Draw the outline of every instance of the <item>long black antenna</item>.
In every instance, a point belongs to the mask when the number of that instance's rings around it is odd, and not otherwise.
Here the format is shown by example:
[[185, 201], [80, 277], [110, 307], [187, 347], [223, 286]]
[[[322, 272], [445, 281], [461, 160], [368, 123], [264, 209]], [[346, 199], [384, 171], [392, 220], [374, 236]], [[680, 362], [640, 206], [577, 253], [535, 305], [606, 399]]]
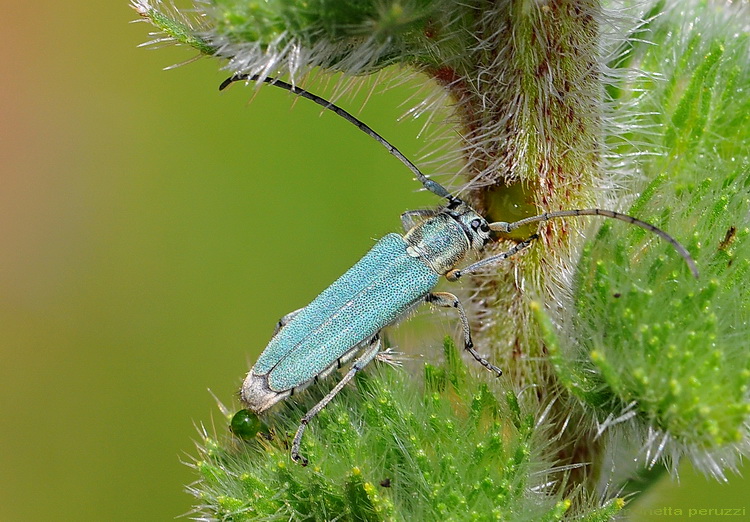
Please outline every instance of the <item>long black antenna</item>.
[[657, 235], [670, 243], [683, 258], [687, 264], [695, 278], [698, 278], [699, 274], [695, 261], [685, 247], [669, 234], [661, 229], [651, 224], [628, 215], [613, 211], [594, 208], [592, 209], [583, 209], [567, 210], [552, 212], [546, 212], [542, 214], [522, 219], [511, 223], [505, 222], [497, 222], [489, 224], [491, 229], [500, 232], [507, 233], [520, 227], [530, 223], [547, 221], [553, 219], [565, 217], [584, 216], [601, 216], [620, 220], [640, 227]]
[[333, 112], [351, 123], [363, 132], [384, 146], [389, 153], [398, 159], [413, 172], [417, 179], [426, 189], [440, 197], [444, 197], [451, 201], [456, 199], [445, 187], [424, 175], [405, 155], [378, 133], [366, 124], [342, 108], [325, 99], [306, 90], [272, 77], [261, 77], [257, 75], [249, 75], [241, 74], [232, 76], [221, 83], [218, 90], [223, 90], [233, 83], [240, 81], [260, 81], [286, 90], [296, 95], [307, 99]]
[[[272, 77], [263, 77], [256, 75], [239, 74], [231, 76], [220, 84], [219, 90], [224, 90], [233, 83], [241, 81], [260, 81], [286, 90], [296, 95], [307, 99], [338, 115], [384, 146], [389, 153], [397, 158], [411, 171], [427, 190], [439, 196], [447, 199], [452, 203], [460, 201], [439, 183], [427, 177], [402, 153], [382, 136], [366, 124], [342, 108], [327, 100], [306, 90]], [[513, 230], [530, 223], [546, 221], [557, 218], [592, 215], [617, 219], [643, 228], [659, 236], [669, 242], [685, 260], [693, 275], [697, 278], [699, 274], [694, 260], [685, 247], [670, 235], [657, 227], [646, 222], [625, 214], [613, 211], [600, 209], [577, 209], [552, 212], [547, 212], [511, 223], [505, 222], [496, 222], [489, 225], [492, 230], [508, 233]], [[493, 256], [468, 267], [473, 269], [492, 261], [497, 256]]]

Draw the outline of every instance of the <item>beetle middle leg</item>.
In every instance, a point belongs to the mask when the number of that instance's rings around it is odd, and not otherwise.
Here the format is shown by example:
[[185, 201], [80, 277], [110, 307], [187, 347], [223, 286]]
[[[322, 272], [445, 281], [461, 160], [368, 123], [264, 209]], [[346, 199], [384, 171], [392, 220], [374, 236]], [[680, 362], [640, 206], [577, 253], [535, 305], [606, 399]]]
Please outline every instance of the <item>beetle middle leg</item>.
[[374, 359], [380, 350], [381, 344], [379, 334], [374, 337], [365, 351], [352, 365], [344, 376], [331, 391], [303, 416], [292, 443], [291, 454], [291, 458], [305, 467], [308, 462], [306, 458], [300, 455], [300, 450], [301, 440], [306, 427], [310, 420], [326, 406], [356, 374], [360, 371], [370, 362]]
[[489, 370], [496, 373], [498, 377], [502, 375], [502, 370], [493, 365], [473, 348], [473, 344], [469, 322], [464, 309], [458, 298], [453, 294], [446, 292], [436, 292], [427, 294], [425, 301], [430, 304], [437, 306], [448, 308], [454, 308], [458, 310], [464, 333], [464, 347], [474, 358], [477, 361]]

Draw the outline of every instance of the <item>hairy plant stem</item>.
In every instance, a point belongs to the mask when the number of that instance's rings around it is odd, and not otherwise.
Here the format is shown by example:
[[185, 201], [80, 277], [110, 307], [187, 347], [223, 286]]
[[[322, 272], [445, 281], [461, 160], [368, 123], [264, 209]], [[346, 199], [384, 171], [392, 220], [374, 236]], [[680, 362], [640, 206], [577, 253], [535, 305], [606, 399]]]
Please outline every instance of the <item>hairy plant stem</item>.
[[[543, 211], [590, 206], [597, 198], [594, 183], [600, 172], [602, 86], [599, 51], [600, 4], [590, 0], [560, 0], [540, 6], [535, 2], [523, 1], [508, 2], [478, 20], [474, 33], [479, 41], [490, 42], [494, 33], [503, 35], [495, 46], [477, 46], [461, 64], [469, 69], [458, 71], [445, 67], [428, 71], [451, 92], [463, 131], [466, 177], [471, 181], [467, 199], [491, 220], [508, 220], [506, 201], [523, 207], [522, 213], [535, 214]], [[533, 325], [529, 305], [533, 293], [544, 297], [545, 302], [561, 302], [561, 281], [565, 280], [576, 236], [569, 231], [583, 225], [579, 222], [557, 222], [544, 225], [541, 234], [544, 256], [529, 255], [493, 269], [493, 277], [474, 278], [474, 328], [480, 346], [502, 361], [507, 375], [519, 390], [533, 384], [542, 403], [564, 393], [551, 366], [543, 361], [546, 350]], [[594, 490], [599, 472], [595, 469], [602, 446], [595, 439], [595, 432], [567, 431], [557, 454], [560, 465], [580, 465], [563, 484]], [[558, 399], [549, 415], [561, 424], [570, 422], [570, 404]], [[508, 248], [509, 242], [500, 242], [498, 249]], [[534, 290], [522, 290], [529, 283]]]

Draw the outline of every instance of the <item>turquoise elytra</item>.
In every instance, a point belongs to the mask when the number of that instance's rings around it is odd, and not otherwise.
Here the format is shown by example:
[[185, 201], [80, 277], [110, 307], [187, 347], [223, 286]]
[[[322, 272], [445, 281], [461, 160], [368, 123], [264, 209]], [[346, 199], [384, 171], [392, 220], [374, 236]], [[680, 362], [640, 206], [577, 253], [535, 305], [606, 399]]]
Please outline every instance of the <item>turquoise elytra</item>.
[[421, 258], [411, 257], [407, 252], [408, 245], [400, 235], [394, 233], [385, 236], [358, 262], [285, 325], [271, 341], [254, 366], [253, 373], [257, 375], [268, 375], [268, 384], [271, 390], [280, 392], [301, 386], [325, 370], [355, 347], [371, 338], [386, 326], [397, 319], [437, 284], [439, 275], [427, 266]]

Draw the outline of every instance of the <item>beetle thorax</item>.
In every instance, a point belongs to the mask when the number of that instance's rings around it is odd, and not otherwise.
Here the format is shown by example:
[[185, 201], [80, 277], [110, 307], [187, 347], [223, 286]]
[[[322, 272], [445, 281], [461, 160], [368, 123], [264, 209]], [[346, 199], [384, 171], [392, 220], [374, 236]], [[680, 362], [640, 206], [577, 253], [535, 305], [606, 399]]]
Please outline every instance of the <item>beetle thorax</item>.
[[463, 202], [451, 205], [435, 216], [427, 219], [418, 224], [408, 231], [404, 238], [409, 246], [409, 252], [416, 257], [420, 257], [437, 273], [443, 275], [458, 265], [470, 251], [480, 251], [490, 238], [490, 230], [485, 219], [474, 210]]

